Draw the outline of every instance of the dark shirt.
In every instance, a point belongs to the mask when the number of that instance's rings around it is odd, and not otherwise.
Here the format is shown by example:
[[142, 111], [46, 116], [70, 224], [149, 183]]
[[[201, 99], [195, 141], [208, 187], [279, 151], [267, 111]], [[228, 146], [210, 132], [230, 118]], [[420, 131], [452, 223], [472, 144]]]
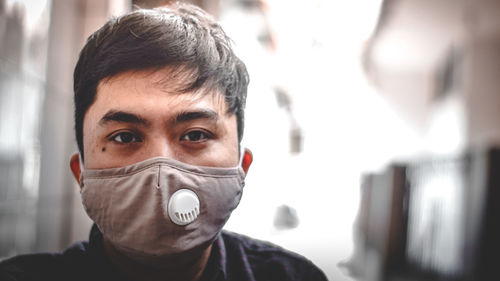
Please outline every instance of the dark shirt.
[[[252, 239], [245, 236], [229, 232], [223, 230], [214, 243], [211, 254], [200, 281], [287, 281], [291, 280], [320, 281], [327, 280], [323, 272], [308, 260], [301, 256], [269, 243]], [[106, 280], [110, 281], [117, 280], [123, 281], [129, 279], [114, 268], [108, 260], [104, 251], [102, 235], [95, 224], [91, 230], [89, 242], [82, 242], [76, 243], [61, 253], [21, 255], [4, 261], [0, 263], [0, 281], [49, 280]]]

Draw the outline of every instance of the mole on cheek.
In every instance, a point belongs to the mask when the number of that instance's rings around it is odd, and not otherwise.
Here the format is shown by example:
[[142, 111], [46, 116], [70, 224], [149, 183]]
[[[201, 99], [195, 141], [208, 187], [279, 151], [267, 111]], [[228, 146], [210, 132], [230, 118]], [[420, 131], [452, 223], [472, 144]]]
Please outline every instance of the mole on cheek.
[[102, 147], [101, 151], [104, 152], [106, 151], [106, 147]]

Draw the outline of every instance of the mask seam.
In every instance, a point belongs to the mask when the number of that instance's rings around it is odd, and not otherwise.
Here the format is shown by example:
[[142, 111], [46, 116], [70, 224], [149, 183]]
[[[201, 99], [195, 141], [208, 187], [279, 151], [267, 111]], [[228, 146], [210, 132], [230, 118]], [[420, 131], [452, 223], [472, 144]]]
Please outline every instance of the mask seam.
[[[95, 179], [108, 179], [125, 177], [144, 171], [143, 170], [136, 172], [132, 173], [128, 173], [123, 175], [119, 175], [101, 176], [86, 176], [85, 175], [84, 180]], [[239, 174], [229, 175], [207, 175], [196, 173], [183, 171], [185, 172], [193, 175], [197, 175], [202, 177], [213, 178], [229, 178], [240, 177], [240, 175]]]
[[160, 187], [160, 181], [161, 175], [160, 177], [161, 169], [161, 165], [158, 165], [158, 169], [157, 180], [157, 189], [161, 188]]

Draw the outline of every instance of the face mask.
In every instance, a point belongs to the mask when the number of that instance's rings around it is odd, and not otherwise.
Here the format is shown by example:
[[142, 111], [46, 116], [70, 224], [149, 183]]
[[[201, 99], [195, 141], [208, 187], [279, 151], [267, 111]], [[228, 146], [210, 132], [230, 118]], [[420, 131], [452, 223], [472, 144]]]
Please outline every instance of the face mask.
[[162, 157], [156, 157], [124, 167], [98, 170], [83, 170], [80, 181], [82, 201], [88, 215], [97, 225], [103, 234], [117, 251], [141, 263], [158, 266], [167, 259], [187, 254], [198, 255], [212, 243], [228, 219], [231, 213], [238, 206], [242, 193], [245, 174], [240, 166], [233, 168], [220, 168], [195, 166]]

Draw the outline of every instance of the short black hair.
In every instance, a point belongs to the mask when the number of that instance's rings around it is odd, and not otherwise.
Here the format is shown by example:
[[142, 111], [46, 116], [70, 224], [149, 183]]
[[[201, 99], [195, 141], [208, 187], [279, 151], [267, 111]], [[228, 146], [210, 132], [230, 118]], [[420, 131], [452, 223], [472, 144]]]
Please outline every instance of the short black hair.
[[233, 52], [230, 39], [215, 20], [203, 10], [190, 4], [178, 3], [168, 8], [140, 9], [110, 20], [89, 37], [81, 52], [74, 71], [74, 113], [76, 138], [79, 150], [83, 158], [83, 120], [86, 112], [95, 100], [99, 82], [124, 72], [134, 70], [158, 70], [168, 67], [172, 67], [183, 73], [176, 78], [182, 77], [181, 86], [175, 91], [186, 92], [201, 89], [217, 90], [223, 95], [228, 107], [228, 111], [237, 115], [238, 140], [242, 140], [244, 124], [244, 112], [249, 78], [245, 65]]

